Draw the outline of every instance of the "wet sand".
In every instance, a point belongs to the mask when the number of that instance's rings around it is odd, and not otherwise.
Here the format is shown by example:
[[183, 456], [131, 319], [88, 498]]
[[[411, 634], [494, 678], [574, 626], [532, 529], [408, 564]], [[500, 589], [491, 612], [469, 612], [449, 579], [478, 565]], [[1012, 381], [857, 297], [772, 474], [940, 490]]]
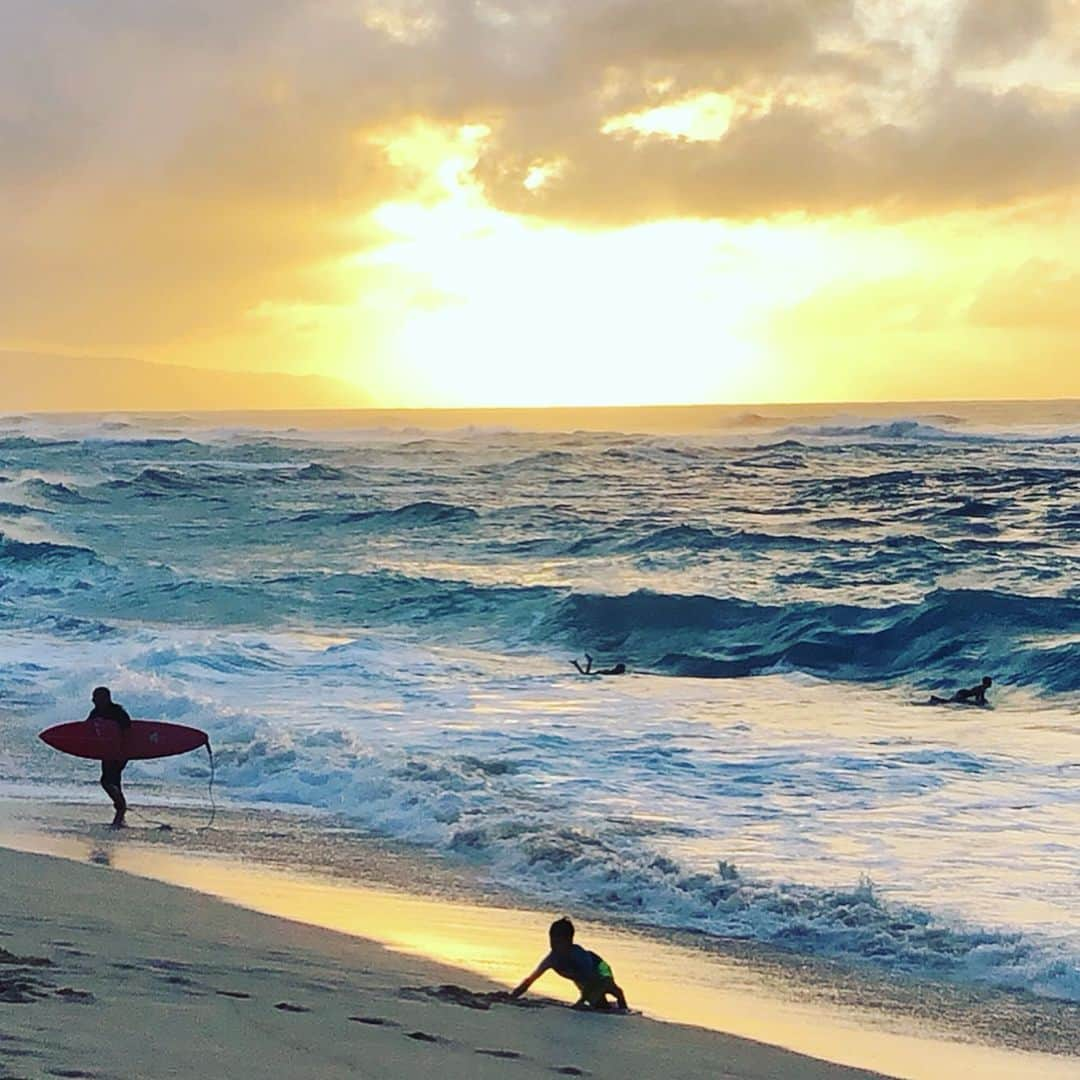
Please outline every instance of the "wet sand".
[[[390, 1054], [371, 1075], [410, 1075], [412, 1068], [483, 1077], [488, 1064], [544, 1073], [565, 1067], [598, 1076], [656, 1075], [689, 1076], [863, 1076], [812, 1059], [829, 1059], [900, 1077], [932, 1077], [967, 1070], [983, 1077], [1074, 1076], [1077, 1058], [1020, 1052], [953, 1040], [918, 1016], [873, 1017], [849, 995], [828, 1005], [794, 986], [781, 987], [747, 965], [579, 919], [579, 939], [610, 959], [632, 1002], [649, 1017], [588, 1016], [564, 1009], [570, 985], [549, 974], [528, 1006], [506, 1004], [484, 996], [513, 983], [539, 959], [550, 913], [515, 908], [504, 896], [499, 907], [481, 906], [439, 868], [371, 844], [359, 845], [367, 863], [339, 865], [336, 877], [296, 864], [289, 870], [252, 863], [213, 845], [243, 835], [242, 815], [227, 816], [221, 833], [199, 834], [178, 819], [176, 833], [157, 833], [147, 824], [115, 835], [95, 823], [87, 808], [51, 807], [43, 822], [12, 819], [10, 807], [1, 814], [0, 841], [29, 851], [54, 851], [74, 863], [0, 853], [0, 899], [6, 912], [0, 945], [16, 957], [48, 959], [49, 965], [4, 964], [2, 977], [28, 1008], [3, 1005], [8, 1017], [26, 1019], [29, 1029], [0, 1044], [0, 1076], [75, 1075], [49, 1068], [107, 1075], [266, 1075], [297, 1075], [297, 1047], [332, 1046], [334, 1052], [302, 1075], [334, 1076], [338, 1067], [363, 1075], [374, 1054]], [[138, 1047], [114, 1044], [109, 1019], [71, 1008], [105, 1001], [131, 1018], [135, 1033], [180, 1025], [167, 1072], [147, 1072]], [[279, 854], [304, 846], [304, 825], [273, 814], [272, 843]], [[225, 1041], [238, 1044], [233, 1072], [201, 1064]], [[156, 878], [281, 918], [269, 919], [139, 878]], [[49, 1038], [34, 1036], [44, 1012], [52, 1018]], [[378, 1031], [377, 1045], [357, 1040], [356, 1029]], [[444, 1048], [447, 1061], [433, 1065], [434, 1047]], [[765, 1043], [793, 1048], [810, 1057], [789, 1055]], [[567, 1048], [571, 1057], [560, 1063], [551, 1048]]]

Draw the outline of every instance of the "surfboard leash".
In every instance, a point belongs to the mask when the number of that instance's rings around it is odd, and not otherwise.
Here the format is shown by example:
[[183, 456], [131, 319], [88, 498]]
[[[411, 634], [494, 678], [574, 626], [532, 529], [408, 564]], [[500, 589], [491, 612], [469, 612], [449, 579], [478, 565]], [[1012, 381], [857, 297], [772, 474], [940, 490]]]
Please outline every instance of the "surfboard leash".
[[215, 763], [213, 752], [209, 739], [207, 739], [206, 748], [208, 754], [210, 771], [208, 782], [208, 795], [211, 807], [210, 817], [207, 822], [195, 831], [202, 832], [209, 830], [213, 825], [216, 815], [216, 803], [214, 795]]
[[[212, 749], [208, 739], [205, 745], [207, 750], [210, 769], [208, 783], [208, 795], [211, 809], [209, 818], [205, 824], [197, 828], [194, 832], [199, 833], [209, 830], [213, 826], [216, 816], [216, 803], [214, 795], [214, 786], [216, 766]], [[173, 831], [173, 825], [147, 816], [134, 807], [129, 806], [127, 811], [140, 820], [157, 827], [158, 831]]]

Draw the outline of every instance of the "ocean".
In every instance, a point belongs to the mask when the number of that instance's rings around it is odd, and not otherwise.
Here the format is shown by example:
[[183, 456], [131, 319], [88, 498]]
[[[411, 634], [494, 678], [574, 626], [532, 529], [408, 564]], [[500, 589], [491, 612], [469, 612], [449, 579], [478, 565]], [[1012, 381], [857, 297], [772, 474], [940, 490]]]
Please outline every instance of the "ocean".
[[[90, 765], [47, 751], [34, 736], [44, 726], [85, 716], [91, 688], [104, 682], [134, 716], [195, 724], [211, 733], [220, 801], [285, 809], [416, 846], [560, 913], [579, 905], [648, 927], [745, 940], [883, 973], [1080, 1000], [1080, 402], [588, 412], [39, 416], [0, 418], [0, 793], [25, 798], [104, 800]], [[133, 765], [126, 777], [133, 801], [197, 803], [206, 796], [207, 760], [193, 757]], [[989, 709], [921, 703], [992, 675]], [[623, 677], [581, 678], [569, 664], [588, 652], [600, 666], [626, 663]]]

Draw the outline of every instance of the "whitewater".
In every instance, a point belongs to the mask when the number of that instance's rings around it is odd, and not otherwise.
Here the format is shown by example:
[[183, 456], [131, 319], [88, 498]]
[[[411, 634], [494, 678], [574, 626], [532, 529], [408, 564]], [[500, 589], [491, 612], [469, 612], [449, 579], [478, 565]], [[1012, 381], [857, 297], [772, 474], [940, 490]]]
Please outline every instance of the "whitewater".
[[[232, 804], [286, 807], [428, 849], [559, 911], [582, 904], [643, 925], [745, 939], [878, 971], [1080, 1000], [1080, 404], [1022, 406], [788, 410], [698, 413], [678, 431], [604, 423], [537, 431], [521, 420], [319, 415], [0, 417], [0, 794], [100, 799], [88, 765], [46, 751], [34, 738], [40, 728], [86, 715], [91, 687], [105, 682], [134, 716], [196, 724], [212, 734], [219, 792]], [[133, 765], [126, 781], [135, 799], [198, 800], [207, 769], [201, 758]], [[927, 697], [974, 683], [992, 675], [991, 709], [923, 707]], [[582, 679], [569, 664], [584, 654], [631, 669], [623, 678]]]

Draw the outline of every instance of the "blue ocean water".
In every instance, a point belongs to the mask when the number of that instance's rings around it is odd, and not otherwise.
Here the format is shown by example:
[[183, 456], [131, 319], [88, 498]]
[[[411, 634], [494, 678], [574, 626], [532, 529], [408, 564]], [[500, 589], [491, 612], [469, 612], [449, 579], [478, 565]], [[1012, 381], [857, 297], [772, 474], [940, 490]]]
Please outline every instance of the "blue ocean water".
[[[947, 413], [695, 415], [695, 431], [528, 430], [495, 422], [466, 426], [311, 417], [0, 418], [0, 780], [11, 790], [69, 790], [88, 779], [86, 766], [47, 752], [32, 737], [41, 726], [85, 715], [90, 687], [105, 681], [133, 714], [195, 723], [211, 732], [227, 797], [334, 812], [391, 837], [427, 845], [555, 907], [583, 903], [649, 924], [751, 939], [893, 971], [1009, 986], [1080, 1001], [1080, 483], [1080, 405], [950, 406]], [[138, 765], [139, 777], [167, 795], [198, 795], [200, 760]], [[994, 676], [993, 710], [918, 707], [927, 695], [976, 682]], [[585, 652], [632, 669], [623, 679], [581, 679], [568, 664]]]

